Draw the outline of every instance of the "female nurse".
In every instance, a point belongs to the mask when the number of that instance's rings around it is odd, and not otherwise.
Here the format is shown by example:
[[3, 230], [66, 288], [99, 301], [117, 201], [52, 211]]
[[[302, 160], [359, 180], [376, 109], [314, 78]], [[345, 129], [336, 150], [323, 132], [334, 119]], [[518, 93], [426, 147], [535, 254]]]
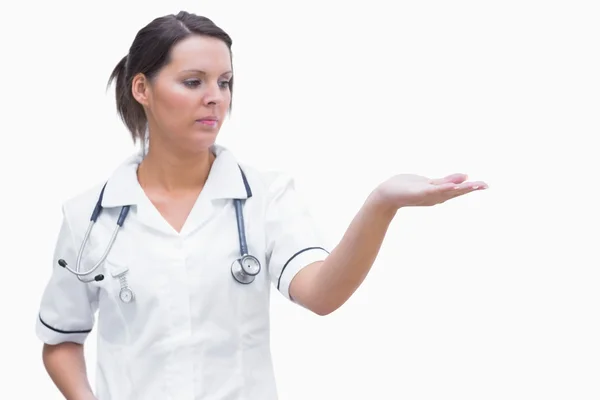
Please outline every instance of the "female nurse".
[[[119, 165], [107, 180], [63, 203], [63, 221], [57, 240], [52, 273], [42, 297], [35, 331], [43, 344], [43, 362], [53, 382], [67, 399], [134, 400], [275, 400], [277, 396], [269, 344], [269, 286], [273, 284], [284, 297], [319, 315], [328, 315], [345, 303], [365, 278], [376, 257], [388, 227], [399, 207], [430, 206], [488, 187], [482, 182], [468, 182], [462, 173], [435, 180], [415, 175], [396, 175], [373, 189], [337, 246], [329, 251], [313, 226], [290, 177], [279, 173], [267, 173], [237, 162], [233, 154], [215, 141], [231, 105], [234, 76], [232, 65], [231, 38], [211, 20], [185, 12], [155, 19], [137, 33], [127, 55], [117, 64], [110, 78], [116, 83], [117, 109], [134, 140], [142, 143], [142, 150]], [[83, 345], [92, 328], [98, 329], [96, 390], [91, 389], [86, 373]]]

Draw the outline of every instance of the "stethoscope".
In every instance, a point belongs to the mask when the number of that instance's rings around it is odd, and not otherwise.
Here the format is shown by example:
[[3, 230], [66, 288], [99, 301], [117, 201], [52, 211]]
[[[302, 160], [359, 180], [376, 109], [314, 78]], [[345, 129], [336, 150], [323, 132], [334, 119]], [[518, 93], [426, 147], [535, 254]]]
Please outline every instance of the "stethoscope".
[[[99, 274], [90, 279], [82, 277], [91, 274], [102, 265], [108, 256], [116, 240], [117, 236], [125, 221], [131, 207], [128, 205], [122, 207], [114, 229], [106, 249], [100, 258], [90, 270], [81, 273], [81, 263], [83, 254], [93, 227], [104, 208], [101, 205], [106, 184], [105, 184], [101, 191], [98, 199], [91, 216], [89, 224], [83, 239], [77, 256], [75, 269], [70, 268], [64, 259], [59, 259], [58, 264], [72, 273], [83, 283], [98, 282], [104, 280], [104, 274]], [[261, 265], [259, 260], [255, 257], [249, 254], [246, 239], [242, 203], [242, 199], [234, 199], [234, 205], [236, 214], [237, 226], [240, 250], [240, 257], [234, 260], [231, 266], [231, 273], [234, 279], [241, 284], [248, 284], [252, 283], [261, 270]], [[128, 267], [117, 271], [111, 271], [112, 277], [119, 280], [120, 285], [119, 298], [124, 303], [130, 303], [135, 299], [135, 295], [128, 283], [127, 279]], [[248, 199], [252, 196], [251, 191], [244, 173], [240, 168], [246, 189]]]

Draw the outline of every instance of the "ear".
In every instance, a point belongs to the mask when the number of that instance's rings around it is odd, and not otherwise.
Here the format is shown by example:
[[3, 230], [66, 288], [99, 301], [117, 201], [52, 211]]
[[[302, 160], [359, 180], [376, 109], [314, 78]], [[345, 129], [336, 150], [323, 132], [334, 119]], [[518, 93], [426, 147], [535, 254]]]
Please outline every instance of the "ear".
[[147, 79], [144, 74], [140, 73], [133, 77], [131, 91], [132, 89], [132, 94], [135, 100], [144, 106], [148, 106], [149, 102], [150, 92], [150, 85]]

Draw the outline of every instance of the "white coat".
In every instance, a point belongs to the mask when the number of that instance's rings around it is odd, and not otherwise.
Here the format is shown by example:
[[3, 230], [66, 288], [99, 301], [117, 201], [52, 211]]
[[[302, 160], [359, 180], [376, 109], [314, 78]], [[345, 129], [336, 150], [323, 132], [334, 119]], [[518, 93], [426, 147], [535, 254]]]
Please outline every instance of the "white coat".
[[[92, 329], [97, 329], [97, 368], [95, 392], [98, 400], [277, 400], [269, 340], [269, 299], [271, 283], [289, 300], [289, 284], [298, 271], [312, 262], [324, 260], [328, 253], [294, 187], [293, 180], [283, 174], [262, 172], [242, 165], [249, 187], [244, 184], [239, 165], [230, 151], [220, 146], [213, 146], [216, 158], [205, 186], [180, 233], [172, 228], [148, 199], [137, 181], [136, 170], [142, 156], [135, 155], [122, 164], [107, 181], [102, 203], [104, 210], [93, 229], [82, 259], [82, 269], [90, 269], [105, 251], [122, 206], [131, 205], [128, 216], [106, 261], [94, 274], [102, 273], [106, 278], [99, 282], [83, 283], [57, 263], [62, 258], [74, 269], [78, 251], [103, 184], [70, 199], [63, 206], [64, 218], [56, 246], [51, 276], [42, 297], [36, 329], [38, 337], [45, 343], [84, 342]], [[234, 280], [229, 269], [240, 252], [233, 198], [246, 198], [243, 208], [249, 252], [260, 260], [263, 269], [252, 284], [244, 285]], [[134, 302], [124, 303], [119, 300], [120, 283], [110, 274], [128, 267], [128, 283], [135, 294]]]

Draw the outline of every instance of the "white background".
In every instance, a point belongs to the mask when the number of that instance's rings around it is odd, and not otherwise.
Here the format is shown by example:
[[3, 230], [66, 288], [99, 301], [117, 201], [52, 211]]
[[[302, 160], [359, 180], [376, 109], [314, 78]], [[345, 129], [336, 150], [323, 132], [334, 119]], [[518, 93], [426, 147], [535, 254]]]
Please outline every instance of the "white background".
[[[135, 33], [153, 18], [183, 9], [208, 16], [233, 36], [236, 79], [233, 114], [218, 141], [233, 150], [242, 162], [292, 173], [328, 237], [336, 243], [372, 188], [395, 173], [416, 173], [434, 178], [458, 171], [488, 182], [490, 188], [433, 208], [401, 210], [391, 226], [373, 270], [359, 290], [343, 308], [328, 317], [317, 317], [273, 294], [273, 352], [281, 400], [378, 399], [486, 399], [600, 399], [600, 279], [598, 249], [598, 152], [600, 77], [600, 14], [594, 1], [430, 1], [426, 2], [264, 1], [118, 1], [90, 2], [39, 1], [3, 3], [0, 11], [2, 144], [0, 148], [2, 257], [0, 399], [60, 399], [41, 363], [41, 344], [33, 333], [39, 300], [50, 273], [53, 248], [60, 223], [62, 201], [105, 179], [134, 148], [114, 109], [113, 92], [104, 90], [111, 69], [126, 53]], [[92, 333], [86, 352], [92, 383], [95, 369], [95, 337]]]

